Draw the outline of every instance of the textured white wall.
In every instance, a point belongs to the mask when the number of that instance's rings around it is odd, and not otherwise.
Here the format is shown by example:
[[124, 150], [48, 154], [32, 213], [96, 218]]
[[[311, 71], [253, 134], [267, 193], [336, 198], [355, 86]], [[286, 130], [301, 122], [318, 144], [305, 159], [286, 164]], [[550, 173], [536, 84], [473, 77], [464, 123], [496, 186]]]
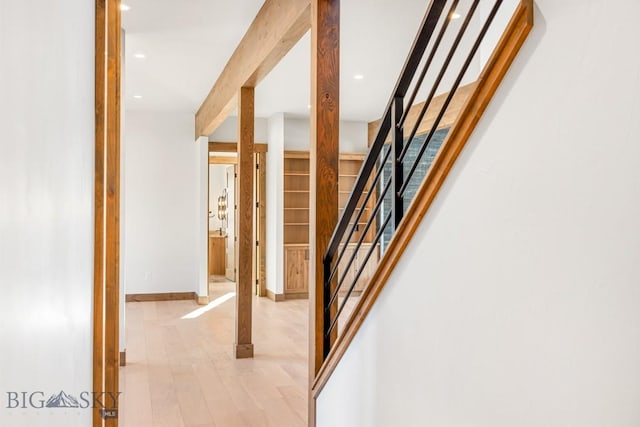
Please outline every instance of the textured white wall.
[[[206, 177], [206, 151], [201, 150], [203, 144], [193, 141], [194, 126], [193, 115], [187, 113], [127, 111], [123, 141], [124, 165], [127, 181], [123, 183], [125, 187], [126, 209], [123, 219], [127, 232], [125, 236], [125, 285], [127, 294], [198, 291], [199, 264], [201, 233], [206, 237], [207, 184]], [[202, 210], [205, 219], [202, 227], [199, 214]], [[201, 193], [204, 203], [201, 207]]]
[[0, 425], [20, 427], [85, 427], [91, 424], [91, 409], [63, 410], [8, 409], [7, 393], [43, 391], [45, 400], [62, 390], [77, 397], [83, 391], [92, 391], [92, 337], [94, 142], [94, 3], [77, 0], [53, 2], [32, 1], [0, 1], [0, 166], [0, 340]]
[[318, 426], [537, 426], [640, 426], [640, 176], [640, 98], [640, 57], [638, 53], [640, 3], [631, 0], [612, 3], [604, 0], [572, 1], [537, 0], [535, 27], [367, 319], [318, 400]]

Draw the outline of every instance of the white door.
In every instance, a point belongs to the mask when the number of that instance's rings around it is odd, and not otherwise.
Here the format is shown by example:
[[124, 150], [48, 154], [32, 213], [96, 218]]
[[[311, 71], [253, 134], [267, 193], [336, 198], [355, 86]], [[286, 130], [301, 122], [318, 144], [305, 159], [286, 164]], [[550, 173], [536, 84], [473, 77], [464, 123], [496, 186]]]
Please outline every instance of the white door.
[[227, 205], [227, 228], [226, 251], [226, 279], [236, 282], [235, 262], [236, 256], [235, 243], [237, 234], [236, 231], [236, 213], [235, 190], [236, 186], [235, 177], [235, 166], [229, 166], [226, 170]]

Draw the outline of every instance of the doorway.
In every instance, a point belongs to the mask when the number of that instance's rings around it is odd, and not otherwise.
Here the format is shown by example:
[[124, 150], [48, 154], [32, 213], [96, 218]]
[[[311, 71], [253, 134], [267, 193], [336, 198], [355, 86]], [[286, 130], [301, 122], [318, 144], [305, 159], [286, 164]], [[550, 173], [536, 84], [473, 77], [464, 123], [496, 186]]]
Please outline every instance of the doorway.
[[[224, 282], [235, 282], [237, 278], [238, 253], [237, 249], [238, 215], [236, 195], [237, 181], [237, 158], [234, 153], [221, 153], [211, 152], [209, 158], [209, 179], [208, 204], [209, 208], [208, 233], [209, 246], [208, 255], [209, 281]], [[255, 261], [252, 268], [252, 277], [255, 284], [254, 293], [258, 296], [266, 297], [266, 254], [264, 249], [266, 245], [266, 148], [260, 143], [254, 155], [254, 162], [256, 171], [253, 189], [254, 205], [253, 225], [255, 242], [253, 257]]]
[[236, 281], [236, 260], [237, 254], [235, 250], [236, 234], [236, 219], [237, 213], [235, 199], [236, 179], [236, 156], [210, 156], [208, 171], [208, 261], [208, 282], [227, 282], [232, 283]]

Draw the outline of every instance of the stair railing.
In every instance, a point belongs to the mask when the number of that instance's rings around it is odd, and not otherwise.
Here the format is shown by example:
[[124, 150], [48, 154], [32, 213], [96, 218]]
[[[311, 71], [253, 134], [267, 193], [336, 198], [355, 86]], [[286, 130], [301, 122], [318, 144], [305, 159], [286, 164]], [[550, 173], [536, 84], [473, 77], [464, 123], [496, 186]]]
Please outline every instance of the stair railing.
[[[488, 14], [476, 28], [477, 34], [471, 34], [470, 43], [462, 43], [463, 38], [473, 32], [470, 25], [474, 16], [478, 15], [479, 0], [472, 0], [467, 10], [460, 10], [460, 0], [432, 0], [428, 8], [381, 120], [373, 142], [359, 172], [354, 185], [323, 258], [324, 287], [323, 354], [326, 359], [337, 336], [338, 323], [365, 269], [361, 267], [355, 269], [353, 264], [365, 265], [376, 251], [383, 251], [400, 224], [411, 198], [409, 191], [410, 183], [415, 184], [416, 173], [457, 91], [460, 87], [503, 1], [495, 0]], [[417, 97], [426, 94], [426, 98], [407, 137], [405, 127]], [[417, 138], [418, 131], [429, 108], [438, 110], [433, 123], [425, 134]], [[448, 71], [455, 67], [453, 57], [463, 58], [448, 91], [441, 89]], [[448, 93], [439, 109], [432, 104], [437, 93]], [[453, 41], [445, 47], [448, 34], [453, 34]], [[465, 16], [459, 25], [452, 25], [453, 20]], [[431, 84], [427, 91], [422, 86], [428, 80]], [[365, 249], [364, 259], [359, 259], [361, 249]], [[461, 52], [462, 46], [470, 46], [467, 51]], [[411, 147], [412, 156], [408, 156]]]

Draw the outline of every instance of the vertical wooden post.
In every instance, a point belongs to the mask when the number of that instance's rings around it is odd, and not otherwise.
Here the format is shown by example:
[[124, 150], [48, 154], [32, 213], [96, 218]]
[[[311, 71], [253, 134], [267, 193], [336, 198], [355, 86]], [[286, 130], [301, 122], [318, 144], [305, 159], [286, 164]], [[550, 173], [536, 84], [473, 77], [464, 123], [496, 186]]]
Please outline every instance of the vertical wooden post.
[[[93, 316], [93, 392], [100, 392], [104, 390], [104, 295], [105, 291], [104, 274], [105, 209], [104, 203], [105, 193], [105, 169], [106, 95], [105, 91], [106, 77], [106, 62], [105, 53], [107, 48], [106, 27], [106, 9], [105, 0], [96, 0], [95, 5], [95, 155], [94, 202], [95, 206], [94, 217], [94, 293]], [[97, 405], [93, 408], [92, 423], [93, 427], [103, 427], [103, 421], [100, 409]]]
[[[323, 362], [323, 318], [324, 306], [323, 283], [323, 256], [337, 222], [338, 214], [338, 171], [339, 149], [339, 72], [340, 0], [312, 0], [311, 26], [311, 106], [310, 183], [310, 265], [309, 272], [310, 335], [309, 339], [310, 347], [310, 383], [311, 385]], [[308, 426], [315, 426], [315, 400], [310, 394]]]
[[[107, 79], [106, 94], [107, 102], [106, 121], [107, 125], [106, 138], [106, 196], [105, 283], [105, 391], [114, 398], [108, 398], [104, 401], [107, 410], [118, 410], [119, 382], [119, 273], [120, 195], [120, 86], [121, 64], [121, 16], [119, 0], [108, 0], [107, 7]], [[105, 417], [105, 427], [117, 427], [119, 422], [117, 418]]]
[[255, 243], [253, 228], [253, 214], [254, 210], [253, 197], [253, 191], [255, 167], [253, 159], [254, 145], [254, 87], [241, 87], [238, 97], [238, 126], [239, 130], [238, 143], [238, 185], [236, 189], [236, 201], [238, 208], [238, 246], [236, 296], [236, 331], [235, 352], [236, 358], [253, 358], [252, 329], [252, 307], [253, 289], [252, 272], [254, 264], [253, 258]]

